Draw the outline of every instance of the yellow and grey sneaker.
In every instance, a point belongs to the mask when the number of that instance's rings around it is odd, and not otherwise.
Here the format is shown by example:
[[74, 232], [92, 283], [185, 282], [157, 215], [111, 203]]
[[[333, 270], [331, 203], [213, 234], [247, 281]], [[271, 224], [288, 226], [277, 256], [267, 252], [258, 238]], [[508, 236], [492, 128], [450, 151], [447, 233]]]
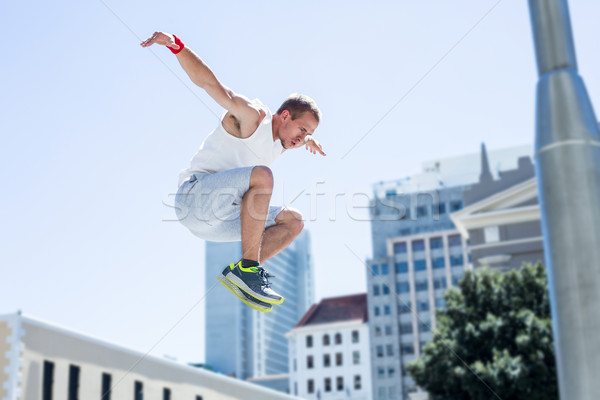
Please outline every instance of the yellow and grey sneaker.
[[229, 266], [224, 269], [222, 273], [217, 276], [217, 279], [244, 303], [253, 309], [258, 311], [265, 312], [270, 312], [272, 309], [272, 305], [261, 301], [247, 294], [241, 290], [234, 284], [227, 279], [227, 275], [231, 272], [231, 268]]
[[237, 263], [229, 265], [230, 271], [226, 276], [227, 279], [233, 283], [240, 289], [247, 294], [263, 302], [271, 304], [281, 304], [284, 300], [284, 298], [274, 291], [270, 286], [268, 278], [271, 277], [265, 269], [259, 266], [244, 268], [241, 261]]

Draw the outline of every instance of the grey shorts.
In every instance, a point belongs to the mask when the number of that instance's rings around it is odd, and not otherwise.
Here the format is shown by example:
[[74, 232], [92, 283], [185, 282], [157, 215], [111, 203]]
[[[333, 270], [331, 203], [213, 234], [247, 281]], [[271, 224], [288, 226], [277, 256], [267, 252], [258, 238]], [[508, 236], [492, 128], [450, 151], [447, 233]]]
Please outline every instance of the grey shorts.
[[[175, 209], [177, 217], [181, 223], [185, 226], [195, 235], [205, 240], [219, 242], [241, 241], [241, 219], [240, 219], [242, 199], [244, 195], [249, 189], [250, 177], [254, 167], [244, 167], [210, 174], [200, 173], [194, 175], [180, 186], [175, 198]], [[282, 211], [283, 207], [270, 206], [265, 226], [265, 228], [274, 225], [276, 216]]]

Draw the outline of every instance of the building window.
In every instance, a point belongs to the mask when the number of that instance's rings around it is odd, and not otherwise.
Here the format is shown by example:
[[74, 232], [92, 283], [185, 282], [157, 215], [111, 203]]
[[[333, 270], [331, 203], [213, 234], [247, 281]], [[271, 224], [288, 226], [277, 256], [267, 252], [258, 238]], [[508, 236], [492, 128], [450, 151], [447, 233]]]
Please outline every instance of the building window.
[[143, 383], [139, 381], [135, 381], [134, 386], [134, 400], [143, 400]]
[[336, 366], [341, 366], [343, 363], [343, 358], [342, 353], [336, 353]]
[[353, 331], [352, 332], [352, 343], [358, 343], [359, 341], [359, 332], [355, 330]]
[[416, 209], [418, 219], [419, 218], [425, 217], [428, 215], [427, 206], [418, 206]]
[[408, 263], [406, 262], [399, 262], [395, 264], [396, 272], [398, 274], [403, 273], [407, 273], [408, 271]]
[[314, 381], [313, 379], [309, 379], [307, 382], [307, 392], [310, 394], [314, 393]]
[[463, 277], [454, 275], [453, 277], [452, 275], [452, 285], [454, 286], [458, 286], [459, 282], [462, 278]]
[[163, 388], [163, 400], [171, 400], [171, 390], [168, 388]]
[[447, 287], [446, 277], [441, 277], [439, 278], [435, 278], [434, 281], [434, 289], [446, 289]]
[[383, 347], [382, 345], [378, 345], [377, 347], [376, 345], [376, 351], [377, 357], [382, 358], [384, 356], [384, 352]]
[[419, 329], [420, 333], [425, 333], [430, 332], [431, 328], [430, 327], [430, 322], [428, 321], [422, 321], [424, 322], [419, 322]]
[[372, 268], [372, 275], [374, 276], [378, 276], [379, 274], [379, 266], [377, 265], [373, 265]]
[[297, 371], [297, 360], [295, 357], [293, 360], [293, 371]]
[[463, 260], [463, 255], [461, 254], [459, 255], [451, 255], [450, 258], [450, 262], [451, 266], [462, 266], [464, 261]]
[[381, 274], [384, 275], [388, 275], [389, 273], [389, 271], [388, 264], [382, 264], [381, 267]]
[[323, 359], [323, 366], [326, 367], [330, 367], [331, 363], [330, 354], [324, 354]]
[[395, 368], [393, 367], [389, 367], [388, 370], [388, 376], [389, 378], [393, 378], [395, 374]]
[[462, 245], [462, 240], [460, 235], [458, 234], [454, 234], [456, 235], [452, 235], [448, 236], [448, 243], [449, 247], [461, 247]]
[[387, 345], [386, 346], [386, 355], [389, 356], [394, 356], [393, 345], [389, 344]]
[[418, 310], [419, 311], [429, 311], [429, 302], [426, 300], [419, 300], [418, 302], [417, 300]]
[[43, 368], [43, 381], [42, 396], [42, 400], [52, 400], [53, 398], [54, 369], [54, 363], [49, 361], [44, 361]]
[[400, 304], [399, 305], [399, 312], [400, 314], [404, 314], [411, 313], [411, 302], [409, 301], [407, 301]]
[[485, 227], [484, 230], [484, 242], [487, 243], [492, 243], [499, 242], [500, 240], [500, 236], [499, 227], [497, 226], [492, 226], [490, 227]]
[[311, 355], [307, 356], [307, 369], [312, 369], [314, 366], [314, 362], [313, 357], [314, 356]]
[[101, 396], [101, 400], [110, 400], [111, 398], [111, 387], [112, 379], [111, 375], [107, 373], [103, 373], [102, 376], [102, 384], [101, 382], [102, 389]]
[[361, 376], [359, 375], [355, 375], [354, 378], [354, 389], [357, 390], [361, 389]]
[[391, 313], [391, 307], [388, 305], [384, 305], [384, 315], [390, 315]]
[[395, 386], [390, 386], [392, 387], [388, 387], [388, 398], [391, 400], [393, 400], [397, 398], [396, 393], [397, 391]]
[[323, 336], [322, 343], [323, 341], [323, 346], [327, 346], [330, 345], [330, 338], [328, 334], [326, 334]]
[[331, 390], [331, 378], [325, 378], [324, 383], [325, 388], [325, 392], [330, 392]]
[[445, 268], [445, 261], [443, 257], [435, 257], [437, 258], [432, 258], [432, 268], [435, 269], [441, 269]]
[[355, 365], [359, 365], [360, 363], [360, 352], [358, 351], [354, 351], [353, 354], [353, 364]]
[[337, 377], [336, 380], [337, 391], [342, 391], [344, 388], [343, 377]]
[[414, 354], [414, 346], [411, 344], [406, 344], [402, 345], [402, 354], [406, 355], [410, 355]]
[[308, 348], [312, 348], [313, 344], [313, 339], [312, 335], [308, 335], [307, 337], [306, 335], [306, 347]]
[[400, 293], [409, 293], [410, 291], [410, 287], [409, 282], [398, 282], [397, 285], [397, 292]]
[[402, 242], [398, 243], [394, 243], [393, 248], [394, 254], [406, 254], [407, 252], [407, 246], [406, 242]]
[[430, 239], [430, 249], [433, 250], [438, 249], [442, 249], [443, 247], [443, 241], [441, 237], [435, 237]]
[[436, 298], [435, 301], [435, 307], [438, 308], [445, 308], [445, 300], [442, 298]]
[[382, 294], [384, 295], [388, 295], [390, 294], [390, 290], [388, 285], [384, 284], [382, 284]]
[[386, 325], [385, 328], [385, 335], [388, 336], [392, 335], [392, 329], [391, 325]]
[[403, 323], [399, 325], [399, 329], [401, 334], [412, 334], [413, 330], [412, 327], [412, 323], [408, 322], [409, 323]]
[[375, 316], [379, 316], [380, 314], [380, 308], [377, 306], [375, 306], [374, 309], [374, 314]]
[[294, 382], [294, 395], [297, 396], [298, 394], [298, 382]]
[[70, 365], [69, 370], [69, 377], [68, 396], [68, 400], [79, 400], [79, 389], [80, 371], [80, 367], [74, 365]]
[[426, 269], [426, 260], [422, 259], [418, 259], [420, 260], [414, 260], [414, 270], [417, 271], [425, 271]]
[[342, 334], [340, 333], [336, 333], [335, 336], [335, 344], [342, 344]]
[[415, 252], [424, 251], [425, 249], [424, 240], [414, 240], [416, 241], [412, 241], [412, 248], [413, 252]]
[[454, 202], [450, 202], [450, 211], [453, 212], [457, 211], [463, 208], [463, 202], [461, 201], [452, 201]]
[[381, 335], [381, 328], [379, 326], [375, 326], [375, 337], [380, 337]]
[[379, 285], [373, 285], [373, 295], [375, 296], [379, 296], [380, 294], [380, 289]]
[[385, 369], [383, 367], [379, 367], [378, 369], [378, 373], [377, 375], [379, 379], [383, 379], [385, 376]]
[[438, 214], [441, 215], [445, 214], [446, 212], [446, 205], [445, 203], [441, 203], [437, 205]]
[[428, 289], [428, 284], [427, 280], [421, 280], [415, 282], [415, 290], [418, 291], [427, 291]]
[[203, 397], [199, 395], [196, 395], [195, 399], [198, 400], [203, 400]]

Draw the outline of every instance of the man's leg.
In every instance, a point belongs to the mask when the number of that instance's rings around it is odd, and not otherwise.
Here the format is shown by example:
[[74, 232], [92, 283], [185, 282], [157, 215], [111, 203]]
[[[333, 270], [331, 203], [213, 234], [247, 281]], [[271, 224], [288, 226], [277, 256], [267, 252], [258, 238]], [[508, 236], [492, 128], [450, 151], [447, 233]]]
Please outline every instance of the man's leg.
[[279, 213], [275, 219], [276, 225], [271, 226], [264, 231], [260, 255], [260, 261], [262, 263], [277, 254], [288, 246], [301, 232], [304, 226], [302, 219], [302, 215], [297, 211], [285, 209]]
[[241, 230], [242, 250], [243, 258], [259, 262], [261, 244], [266, 220], [268, 215], [269, 207], [273, 186], [273, 176], [271, 171], [268, 167], [262, 166], [258, 166], [253, 168], [250, 179], [249, 189], [243, 196], [241, 208]]

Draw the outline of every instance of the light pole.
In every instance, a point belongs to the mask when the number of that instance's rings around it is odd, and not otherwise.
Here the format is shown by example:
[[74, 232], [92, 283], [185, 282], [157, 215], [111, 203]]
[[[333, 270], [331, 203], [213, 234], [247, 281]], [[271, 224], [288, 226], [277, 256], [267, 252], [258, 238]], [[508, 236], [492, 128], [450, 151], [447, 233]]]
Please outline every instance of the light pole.
[[566, 0], [529, 0], [539, 77], [537, 89], [535, 158], [544, 240], [546, 267], [548, 272], [560, 395], [561, 400], [600, 400], [600, 139], [597, 121], [583, 81], [578, 73], [568, 9]]

